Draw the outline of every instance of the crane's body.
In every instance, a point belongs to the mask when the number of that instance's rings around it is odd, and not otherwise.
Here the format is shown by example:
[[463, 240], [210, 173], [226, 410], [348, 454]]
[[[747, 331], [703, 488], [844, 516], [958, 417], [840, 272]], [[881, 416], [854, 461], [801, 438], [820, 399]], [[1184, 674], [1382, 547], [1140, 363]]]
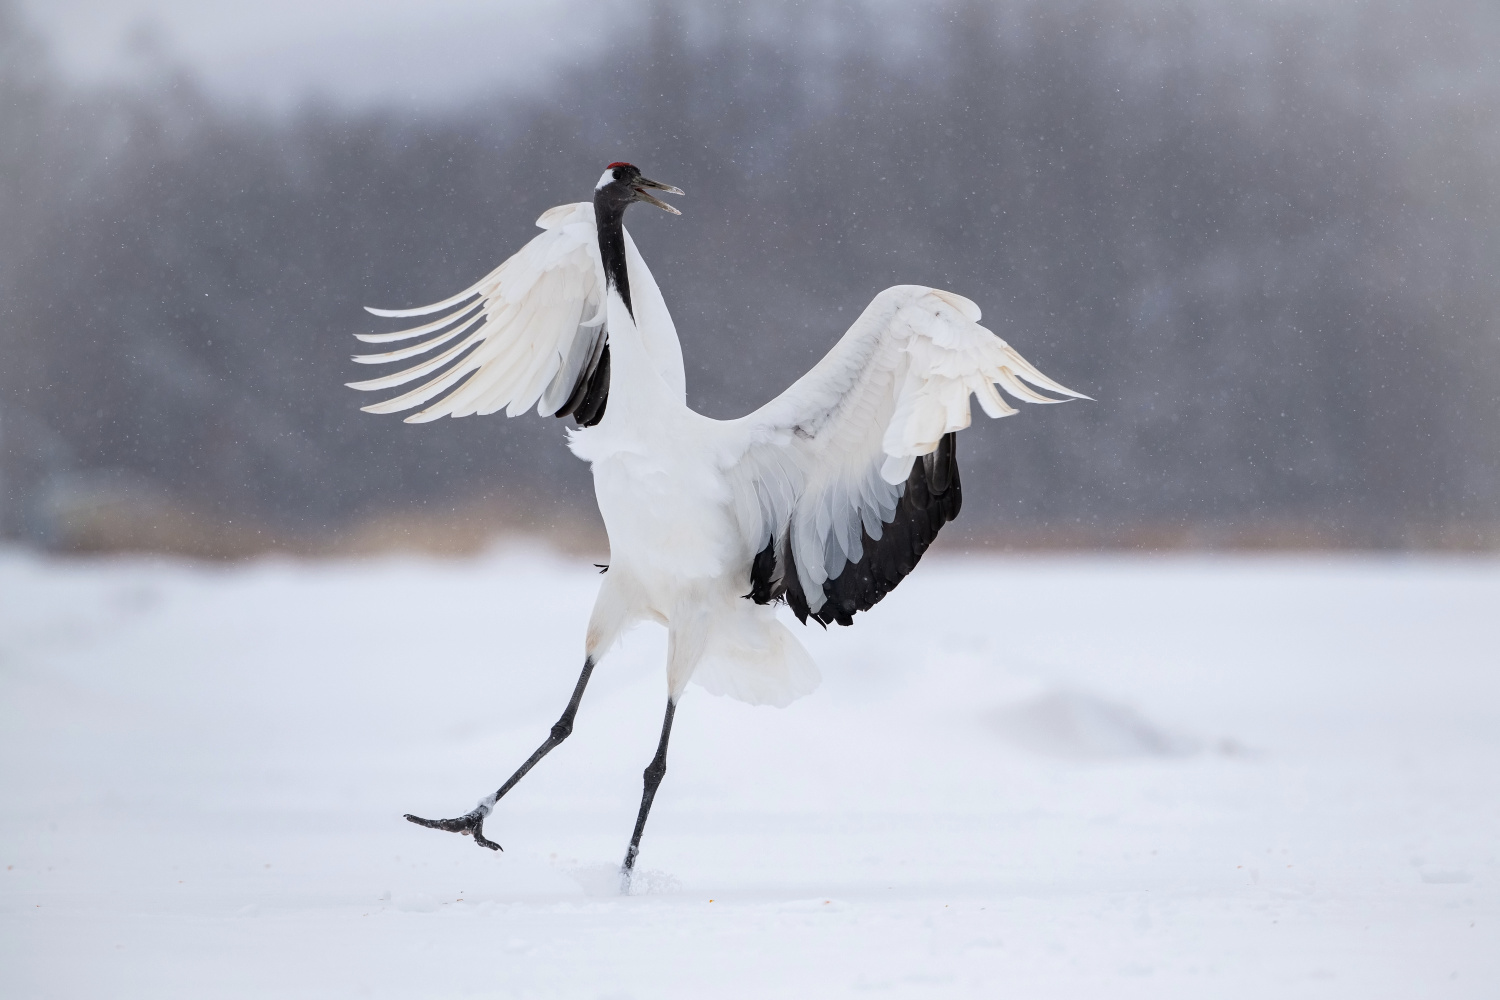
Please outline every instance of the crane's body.
[[725, 456], [725, 424], [694, 412], [661, 380], [648, 377], [646, 356], [630, 321], [618, 296], [610, 294], [611, 382], [623, 388], [628, 379], [641, 379], [618, 398], [612, 389], [605, 417], [596, 425], [571, 432], [571, 450], [591, 465], [597, 502], [610, 540], [609, 564], [589, 624], [585, 651], [597, 661], [623, 630], [642, 620], [655, 621], [670, 628], [668, 692], [675, 701], [700, 666], [732, 675], [709, 685], [744, 691], [752, 701], [785, 701], [805, 691], [788, 687], [787, 667], [795, 667], [803, 680], [815, 683], [816, 674], [807, 655], [770, 607], [747, 601], [749, 569], [755, 553], [735, 525], [730, 497], [717, 467]]
[[681, 191], [646, 179], [630, 164], [614, 163], [601, 176], [592, 202], [553, 208], [537, 222], [545, 232], [481, 282], [441, 303], [419, 309], [371, 312], [392, 317], [449, 313], [410, 330], [360, 336], [377, 344], [433, 334], [430, 341], [355, 360], [376, 364], [420, 356], [463, 336], [456, 345], [404, 371], [351, 386], [371, 391], [431, 377], [417, 388], [366, 410], [389, 413], [426, 404], [409, 422], [497, 411], [575, 417], [569, 447], [591, 466], [611, 553], [585, 638], [585, 665], [565, 712], [541, 747], [500, 789], [463, 817], [418, 824], [469, 834], [486, 847], [482, 824], [497, 800], [568, 734], [593, 668], [626, 628], [651, 620], [669, 629], [666, 714], [656, 758], [647, 769], [641, 809], [622, 871], [626, 888], [655, 790], [661, 779], [675, 706], [688, 682], [752, 703], [784, 705], [817, 686], [817, 667], [773, 608], [784, 600], [799, 619], [847, 625], [897, 585], [961, 504], [954, 436], [970, 422], [971, 394], [993, 418], [1015, 412], [994, 387], [1034, 402], [1056, 402], [1033, 391], [1027, 382], [1073, 397], [981, 326], [976, 305], [954, 294], [912, 285], [882, 291], [824, 360], [773, 402], [738, 420], [713, 420], [688, 408], [680, 343], [660, 290], [621, 222], [627, 206], [641, 200], [678, 214], [646, 190]]

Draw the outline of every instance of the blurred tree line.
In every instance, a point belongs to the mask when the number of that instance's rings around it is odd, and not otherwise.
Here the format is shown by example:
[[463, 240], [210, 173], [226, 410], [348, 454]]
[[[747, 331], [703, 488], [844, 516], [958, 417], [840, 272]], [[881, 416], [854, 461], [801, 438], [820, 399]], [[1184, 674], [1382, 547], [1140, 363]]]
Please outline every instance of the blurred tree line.
[[1230, 5], [1194, 0], [955, 3], [918, 14], [824, 2], [777, 7], [770, 22], [658, 2], [644, 28], [537, 89], [419, 115], [313, 106], [283, 118], [215, 103], [168, 65], [138, 87], [86, 92], [62, 83], [12, 10], [0, 0], [0, 533], [50, 546], [113, 545], [108, 529], [80, 529], [79, 513], [121, 504], [154, 523], [196, 526], [205, 552], [326, 539], [372, 518], [459, 517], [475, 503], [531, 529], [591, 523], [588, 470], [564, 451], [562, 421], [492, 417], [414, 426], [359, 413], [351, 332], [381, 328], [359, 306], [428, 303], [466, 285], [521, 245], [547, 206], [586, 199], [604, 162], [623, 158], [688, 191], [680, 220], [636, 210], [630, 225], [666, 294], [684, 341], [691, 403], [714, 416], [737, 416], [776, 394], [822, 356], [877, 290], [903, 281], [950, 288], [979, 302], [991, 327], [1049, 374], [1098, 400], [1034, 410], [963, 436], [967, 539], [1064, 544], [1492, 545], [1500, 519], [1500, 197], [1499, 15], [1480, 2]]

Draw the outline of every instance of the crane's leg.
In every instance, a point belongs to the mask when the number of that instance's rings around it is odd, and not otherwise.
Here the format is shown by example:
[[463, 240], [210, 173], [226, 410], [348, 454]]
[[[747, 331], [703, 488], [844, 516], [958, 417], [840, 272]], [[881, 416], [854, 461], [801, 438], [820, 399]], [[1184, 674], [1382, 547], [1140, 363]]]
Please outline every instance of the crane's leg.
[[574, 719], [595, 664], [593, 656], [589, 654], [585, 660], [584, 666], [571, 697], [561, 717], [552, 727], [546, 740], [511, 776], [497, 791], [481, 800], [474, 810], [462, 816], [450, 819], [434, 820], [406, 814], [405, 819], [420, 826], [473, 836], [476, 844], [495, 850], [502, 850], [501, 846], [483, 836], [483, 822], [499, 799], [505, 795], [544, 757], [571, 734]]
[[644, 785], [642, 799], [630, 844], [621, 869], [621, 894], [628, 894], [634, 865], [639, 851], [639, 845], [657, 789], [666, 771], [666, 756], [675, 709], [675, 700], [669, 696], [666, 709], [660, 738], [656, 754], [643, 773]]

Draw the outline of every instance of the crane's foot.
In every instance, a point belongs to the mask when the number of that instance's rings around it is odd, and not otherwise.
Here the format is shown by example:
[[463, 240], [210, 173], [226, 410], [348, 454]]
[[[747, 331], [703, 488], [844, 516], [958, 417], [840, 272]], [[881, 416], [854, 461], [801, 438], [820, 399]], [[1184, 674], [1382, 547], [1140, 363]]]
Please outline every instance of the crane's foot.
[[459, 833], [466, 836], [472, 835], [476, 844], [497, 851], [503, 850], [502, 846], [486, 838], [483, 834], [483, 823], [490, 810], [488, 805], [483, 803], [471, 812], [457, 818], [436, 820], [423, 818], [410, 814], [405, 814], [404, 818], [410, 822], [424, 827], [451, 832]]

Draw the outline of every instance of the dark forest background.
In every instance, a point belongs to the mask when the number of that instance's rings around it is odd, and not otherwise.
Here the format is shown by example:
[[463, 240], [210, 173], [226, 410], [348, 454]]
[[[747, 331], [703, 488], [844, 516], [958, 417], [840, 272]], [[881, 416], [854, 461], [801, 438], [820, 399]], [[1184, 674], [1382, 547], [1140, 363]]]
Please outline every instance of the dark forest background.
[[691, 403], [713, 416], [738, 416], [780, 391], [820, 357], [879, 289], [904, 281], [950, 288], [979, 302], [991, 327], [1050, 375], [1097, 400], [1033, 409], [964, 434], [965, 513], [953, 541], [1004, 545], [1490, 547], [1500, 543], [1500, 63], [1500, 10], [1483, 2], [1228, 5], [1199, 0], [954, 3], [916, 16], [830, 2], [778, 6], [753, 19], [658, 2], [636, 31], [528, 94], [502, 94], [436, 113], [350, 111], [315, 104], [285, 116], [217, 103], [167, 61], [134, 86], [90, 91], [64, 83], [13, 7], [0, 0], [0, 535], [54, 548], [156, 548], [213, 555], [407, 542], [458, 546], [503, 529], [596, 539], [588, 470], [564, 451], [562, 421], [487, 417], [414, 426], [358, 412], [352, 332], [377, 329], [360, 306], [428, 303], [467, 285], [527, 241], [543, 209], [587, 197], [603, 163], [622, 158], [685, 190], [682, 219], [636, 210], [629, 224], [663, 288], [685, 345]]

